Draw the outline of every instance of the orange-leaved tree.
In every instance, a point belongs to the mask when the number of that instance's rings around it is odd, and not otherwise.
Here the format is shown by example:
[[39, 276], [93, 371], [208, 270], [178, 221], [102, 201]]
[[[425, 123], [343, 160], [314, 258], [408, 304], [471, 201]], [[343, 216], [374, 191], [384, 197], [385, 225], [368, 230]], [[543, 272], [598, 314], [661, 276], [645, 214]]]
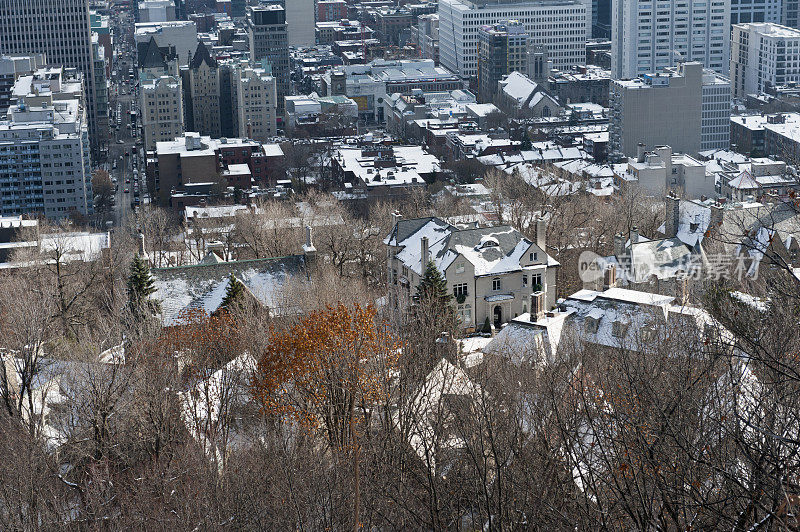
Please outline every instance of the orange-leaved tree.
[[357, 304], [350, 308], [341, 303], [305, 314], [299, 321], [282, 330], [273, 330], [270, 344], [262, 353], [253, 382], [254, 395], [268, 414], [286, 416], [310, 428], [323, 431], [332, 448], [342, 449], [353, 442], [353, 425], [355, 414], [367, 416], [375, 406], [384, 402], [389, 392], [390, 381], [400, 352], [400, 344], [389, 330], [388, 324], [377, 317], [374, 306], [361, 307]]

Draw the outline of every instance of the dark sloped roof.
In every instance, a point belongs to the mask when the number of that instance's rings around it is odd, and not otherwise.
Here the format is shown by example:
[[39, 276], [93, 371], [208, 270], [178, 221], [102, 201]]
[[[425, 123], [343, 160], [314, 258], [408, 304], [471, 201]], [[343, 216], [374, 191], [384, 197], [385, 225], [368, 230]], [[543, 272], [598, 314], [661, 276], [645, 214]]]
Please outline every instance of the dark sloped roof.
[[486, 237], [490, 237], [498, 242], [497, 250], [501, 255], [506, 256], [510, 255], [516, 248], [520, 241], [527, 240], [521, 233], [512, 227], [507, 225], [503, 226], [498, 226], [458, 230], [451, 233], [447, 238], [447, 242], [443, 248], [443, 252], [454, 249], [455, 245], [471, 248], [478, 248]]
[[432, 221], [438, 224], [444, 229], [451, 231], [455, 231], [459, 229], [438, 218], [431, 217], [404, 220], [406, 219], [401, 219], [395, 226], [389, 236], [388, 241], [393, 245], [398, 245], [425, 226], [428, 223]]
[[276, 292], [288, 278], [301, 272], [305, 263], [302, 255], [294, 255], [289, 257], [215, 263], [171, 268], [155, 268], [151, 271], [157, 288], [154, 297], [161, 304], [162, 318], [165, 325], [179, 324], [187, 311], [201, 309], [210, 314], [218, 309], [226, 292], [230, 275], [233, 274], [263, 306], [273, 309], [277, 303], [275, 300]]
[[207, 46], [203, 42], [199, 42], [196, 50], [191, 59], [189, 67], [195, 69], [199, 68], [201, 64], [205, 62], [210, 68], [217, 68], [217, 62], [211, 56]]
[[144, 48], [139, 47], [139, 62], [140, 68], [165, 68], [167, 61], [175, 58], [174, 50], [167, 47], [163, 48], [158, 46], [154, 37], [151, 37]]

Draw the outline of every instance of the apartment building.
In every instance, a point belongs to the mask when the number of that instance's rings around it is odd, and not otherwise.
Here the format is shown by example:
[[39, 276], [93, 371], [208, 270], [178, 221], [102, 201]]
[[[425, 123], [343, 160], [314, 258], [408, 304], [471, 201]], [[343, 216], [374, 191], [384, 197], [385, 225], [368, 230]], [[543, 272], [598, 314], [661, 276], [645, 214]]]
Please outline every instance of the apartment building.
[[154, 149], [156, 142], [173, 139], [185, 131], [184, 110], [183, 85], [179, 74], [178, 59], [173, 47], [160, 47], [152, 35], [139, 59], [139, 101], [145, 149]]
[[674, 67], [680, 62], [697, 62], [722, 74], [727, 74], [729, 69], [730, 45], [730, 20], [731, 2], [727, 0], [617, 0], [612, 5], [612, 76], [617, 79], [631, 79], [641, 74], [658, 72], [668, 67]]
[[188, 70], [188, 89], [191, 108], [191, 122], [187, 121], [187, 129], [216, 138], [221, 137], [221, 99], [219, 67], [216, 60], [211, 57], [207, 46], [201, 42], [192, 56]]
[[170, 140], [184, 133], [185, 128], [183, 108], [183, 93], [181, 77], [164, 75], [156, 78], [144, 79], [140, 82], [140, 105], [145, 149], [154, 149], [157, 142]]
[[575, 65], [584, 64], [586, 60], [586, 41], [590, 33], [591, 1], [553, 0], [526, 1], [522, 0], [439, 0], [440, 61], [442, 65], [463, 78], [478, 77], [478, 32], [481, 27], [510, 19], [518, 20], [523, 24], [529, 36], [530, 45], [539, 44], [546, 48], [555, 68], [566, 70]]
[[528, 46], [528, 36], [522, 23], [515, 19], [481, 27], [478, 32], [478, 79], [479, 97], [482, 102], [491, 102], [498, 89], [498, 84], [504, 77], [513, 72], [527, 73], [528, 60], [527, 56]]
[[661, 146], [648, 153], [643, 145], [639, 145], [637, 156], [628, 160], [626, 165], [620, 165], [614, 168], [614, 177], [616, 185], [622, 189], [635, 185], [647, 193], [660, 198], [668, 192], [680, 192], [683, 197], [694, 199], [716, 197], [716, 183], [715, 174], [706, 172], [706, 164], [688, 155], [674, 152], [670, 146]]
[[770, 23], [735, 24], [732, 29], [731, 62], [730, 68], [733, 85], [733, 97], [742, 98], [749, 94], [761, 94], [771, 87], [785, 85], [789, 82], [800, 82], [800, 30]]
[[0, 117], [5, 117], [7, 111], [11, 103], [11, 95], [13, 87], [19, 78], [24, 75], [31, 75], [37, 70], [45, 66], [45, 58], [43, 54], [27, 54], [23, 55], [4, 55], [0, 56]]
[[0, 216], [35, 214], [57, 219], [76, 214], [87, 216], [93, 213], [88, 129], [83, 89], [84, 76], [75, 69], [49, 68], [39, 69], [31, 75], [20, 77], [12, 89], [13, 104], [9, 107], [7, 119], [0, 122]]
[[256, 63], [266, 62], [270, 66], [272, 74], [276, 79], [278, 116], [283, 117], [284, 97], [291, 94], [290, 89], [290, 77], [288, 39], [286, 19], [286, 13], [283, 7], [279, 5], [267, 5], [265, 6], [248, 6], [247, 11], [247, 18], [246, 23], [249, 42], [250, 60]]
[[330, 45], [340, 41], [357, 41], [361, 44], [362, 38], [366, 41], [372, 40], [376, 33], [373, 29], [368, 26], [362, 24], [358, 21], [345, 18], [341, 20], [318, 22], [315, 27], [317, 44], [322, 45]]
[[800, 0], [782, 0], [781, 24], [788, 27], [795, 28], [800, 28]]
[[346, 0], [318, 0], [316, 4], [316, 22], [327, 22], [345, 19], [348, 17], [348, 8]]
[[95, 65], [92, 48], [90, 24], [89, 5], [85, 0], [38, 0], [34, 2], [23, 0], [4, 0], [0, 5], [0, 54], [44, 54], [49, 64], [78, 69], [83, 75], [86, 85], [86, 104], [89, 133], [92, 151], [97, 155], [108, 139], [108, 131], [101, 128], [95, 103], [97, 86], [90, 81], [94, 79], [93, 69]]
[[253, 181], [263, 185], [268, 182], [274, 159], [267, 150], [272, 151], [272, 145], [263, 144], [250, 139], [228, 138], [215, 139], [192, 132], [188, 132], [169, 140], [157, 143], [155, 149], [148, 153], [147, 171], [154, 193], [154, 200], [165, 206], [169, 205], [173, 194], [180, 191], [204, 190], [206, 197], [208, 191], [220, 185], [248, 189]]
[[275, 78], [263, 69], [241, 65], [233, 71], [233, 82], [236, 86], [236, 105], [238, 137], [253, 139], [262, 142], [277, 135], [277, 87]]
[[137, 21], [142, 23], [155, 22], [164, 22], [176, 20], [175, 5], [171, 0], [145, 0], [138, 3], [138, 17]]

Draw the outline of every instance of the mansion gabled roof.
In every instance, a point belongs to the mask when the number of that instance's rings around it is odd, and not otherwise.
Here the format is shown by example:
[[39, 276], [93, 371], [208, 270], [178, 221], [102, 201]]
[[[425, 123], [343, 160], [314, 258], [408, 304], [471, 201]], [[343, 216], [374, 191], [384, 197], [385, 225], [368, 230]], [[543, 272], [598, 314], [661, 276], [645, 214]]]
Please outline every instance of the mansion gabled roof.
[[[452, 225], [441, 219], [432, 217], [399, 221], [384, 242], [388, 245], [401, 248], [396, 257], [410, 270], [422, 276], [422, 238], [427, 237], [429, 245], [430, 258], [442, 273], [457, 259], [461, 255], [473, 265], [476, 276], [498, 275], [520, 270], [524, 255], [533, 244], [518, 231], [510, 226], [504, 226], [463, 229]], [[548, 255], [545, 264], [549, 266], [557, 266], [558, 262]]]

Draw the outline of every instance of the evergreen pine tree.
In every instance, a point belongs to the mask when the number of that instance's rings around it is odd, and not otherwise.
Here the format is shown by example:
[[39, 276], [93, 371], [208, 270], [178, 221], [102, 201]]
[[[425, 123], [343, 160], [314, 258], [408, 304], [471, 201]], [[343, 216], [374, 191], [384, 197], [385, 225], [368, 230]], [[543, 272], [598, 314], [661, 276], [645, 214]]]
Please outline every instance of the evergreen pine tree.
[[242, 304], [242, 299], [244, 295], [245, 288], [243, 284], [237, 279], [233, 273], [231, 273], [225, 295], [220, 306], [220, 309], [226, 309], [230, 310], [234, 306], [238, 306]]
[[524, 133], [521, 146], [520, 145], [520, 150], [525, 151], [530, 151], [532, 148], [532, 143], [527, 133]]
[[447, 290], [447, 284], [445, 279], [432, 261], [429, 261], [426, 268], [421, 281], [418, 287], [417, 296], [418, 301], [424, 300], [437, 305], [448, 305], [452, 297]]
[[127, 284], [129, 303], [133, 311], [137, 314], [146, 304], [152, 310], [157, 310], [157, 303], [150, 300], [149, 296], [153, 294], [156, 290], [152, 276], [151, 278], [149, 267], [144, 259], [138, 255], [134, 257], [130, 269], [131, 272]]

